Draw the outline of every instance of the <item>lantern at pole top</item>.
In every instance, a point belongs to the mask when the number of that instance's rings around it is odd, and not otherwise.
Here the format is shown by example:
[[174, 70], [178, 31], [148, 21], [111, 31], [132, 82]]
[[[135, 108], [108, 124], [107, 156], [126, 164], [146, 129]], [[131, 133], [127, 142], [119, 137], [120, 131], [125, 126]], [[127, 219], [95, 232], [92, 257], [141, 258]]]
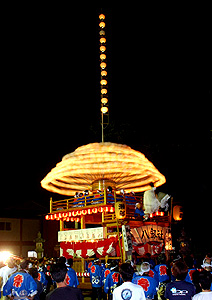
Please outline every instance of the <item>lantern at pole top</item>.
[[109, 123], [109, 118], [108, 97], [108, 89], [107, 82], [108, 84], [107, 75], [107, 67], [106, 42], [107, 42], [105, 30], [106, 26], [105, 20], [106, 18], [105, 16], [102, 12], [99, 16], [99, 25], [100, 29], [99, 34], [99, 40], [100, 60], [100, 66], [101, 74], [100, 72], [101, 77], [100, 81], [101, 99], [101, 117], [102, 137], [102, 142], [104, 142], [104, 130], [107, 126]]

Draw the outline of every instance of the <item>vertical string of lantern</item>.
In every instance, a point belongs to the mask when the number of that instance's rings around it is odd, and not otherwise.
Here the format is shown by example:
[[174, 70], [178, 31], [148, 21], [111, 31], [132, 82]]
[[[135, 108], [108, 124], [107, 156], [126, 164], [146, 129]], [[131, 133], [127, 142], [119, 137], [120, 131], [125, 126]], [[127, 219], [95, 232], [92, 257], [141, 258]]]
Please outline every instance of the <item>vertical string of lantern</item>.
[[108, 98], [108, 93], [107, 78], [107, 74], [106, 45], [106, 38], [105, 27], [106, 27], [105, 20], [105, 15], [100, 13], [99, 18], [99, 25], [100, 29], [99, 33], [100, 51], [100, 60], [101, 78], [100, 82], [101, 92], [101, 117], [102, 137], [102, 142], [104, 142], [104, 130], [107, 126], [109, 123], [109, 119]]

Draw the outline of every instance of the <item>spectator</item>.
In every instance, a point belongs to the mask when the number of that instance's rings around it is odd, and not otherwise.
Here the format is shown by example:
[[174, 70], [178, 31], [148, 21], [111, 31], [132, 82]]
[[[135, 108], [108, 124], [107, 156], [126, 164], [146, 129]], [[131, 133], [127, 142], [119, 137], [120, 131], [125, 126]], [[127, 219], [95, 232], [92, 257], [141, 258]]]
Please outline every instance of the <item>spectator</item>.
[[82, 300], [84, 299], [82, 293], [80, 289], [71, 287], [66, 285], [67, 272], [67, 268], [65, 264], [61, 263], [56, 263], [58, 264], [52, 265], [51, 273], [52, 277], [56, 282], [57, 286], [57, 288], [51, 292], [47, 294], [46, 299], [47, 300], [70, 300], [68, 299], [77, 300]]
[[127, 299], [134, 300], [146, 300], [143, 288], [140, 286], [131, 282], [133, 277], [134, 270], [130, 263], [123, 263], [120, 268], [120, 273], [124, 283], [118, 287], [114, 289], [113, 294], [113, 300], [129, 300]]
[[212, 280], [210, 272], [206, 271], [203, 271], [199, 276], [199, 283], [202, 290], [203, 291], [197, 294], [193, 297], [193, 300], [211, 300], [212, 298], [212, 291], [210, 290], [211, 282]]
[[184, 300], [191, 300], [195, 293], [195, 286], [191, 283], [185, 281], [188, 271], [188, 269], [185, 263], [181, 261], [176, 261], [173, 265], [172, 272], [176, 280], [167, 284], [165, 294], [165, 298], [171, 300], [175, 300], [182, 299], [182, 296]]

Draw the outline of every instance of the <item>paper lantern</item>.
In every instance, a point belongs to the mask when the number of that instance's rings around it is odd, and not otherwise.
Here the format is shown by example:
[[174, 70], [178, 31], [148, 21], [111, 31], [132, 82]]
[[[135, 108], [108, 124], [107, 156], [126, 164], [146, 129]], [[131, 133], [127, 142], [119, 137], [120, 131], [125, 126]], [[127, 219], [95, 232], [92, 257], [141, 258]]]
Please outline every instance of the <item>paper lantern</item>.
[[173, 217], [175, 221], [181, 221], [183, 216], [182, 206], [178, 205], [177, 205], [173, 207]]
[[105, 106], [101, 107], [101, 112], [104, 114], [108, 112], [108, 107], [103, 107]]
[[115, 210], [116, 218], [119, 219], [124, 219], [126, 216], [126, 202], [124, 201], [119, 201], [115, 203]]
[[108, 103], [108, 99], [106, 98], [102, 98], [101, 101], [103, 104], [107, 104]]
[[103, 79], [100, 81], [101, 86], [102, 85], [107, 85], [107, 80]]
[[104, 14], [100, 14], [99, 17], [100, 20], [104, 20], [105, 19], [105, 15]]
[[52, 192], [55, 192], [64, 195], [75, 195], [76, 191], [93, 190], [92, 187], [97, 181], [108, 180], [114, 184], [114, 190], [119, 190], [123, 189], [127, 192], [142, 192], [150, 189], [150, 185], [152, 182], [156, 188], [166, 182], [166, 179], [144, 155], [138, 151], [133, 150], [130, 146], [106, 142], [104, 143], [93, 143], [79, 147], [73, 152], [64, 156], [61, 162], [58, 163], [55, 168], [52, 169], [41, 182], [42, 187]]

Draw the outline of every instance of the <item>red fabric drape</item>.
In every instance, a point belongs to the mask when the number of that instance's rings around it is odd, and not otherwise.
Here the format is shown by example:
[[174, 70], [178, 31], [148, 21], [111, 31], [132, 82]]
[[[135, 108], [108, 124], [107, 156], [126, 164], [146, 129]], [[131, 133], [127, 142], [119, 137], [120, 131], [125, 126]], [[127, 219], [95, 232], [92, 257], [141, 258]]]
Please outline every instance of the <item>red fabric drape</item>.
[[112, 237], [110, 238], [93, 242], [82, 241], [80, 242], [64, 242], [60, 243], [60, 246], [63, 250], [63, 256], [67, 258], [68, 258], [72, 257], [76, 255], [78, 257], [87, 258], [92, 256], [95, 255], [98, 257], [103, 257], [107, 255], [114, 256], [120, 256], [120, 251], [117, 237]]

